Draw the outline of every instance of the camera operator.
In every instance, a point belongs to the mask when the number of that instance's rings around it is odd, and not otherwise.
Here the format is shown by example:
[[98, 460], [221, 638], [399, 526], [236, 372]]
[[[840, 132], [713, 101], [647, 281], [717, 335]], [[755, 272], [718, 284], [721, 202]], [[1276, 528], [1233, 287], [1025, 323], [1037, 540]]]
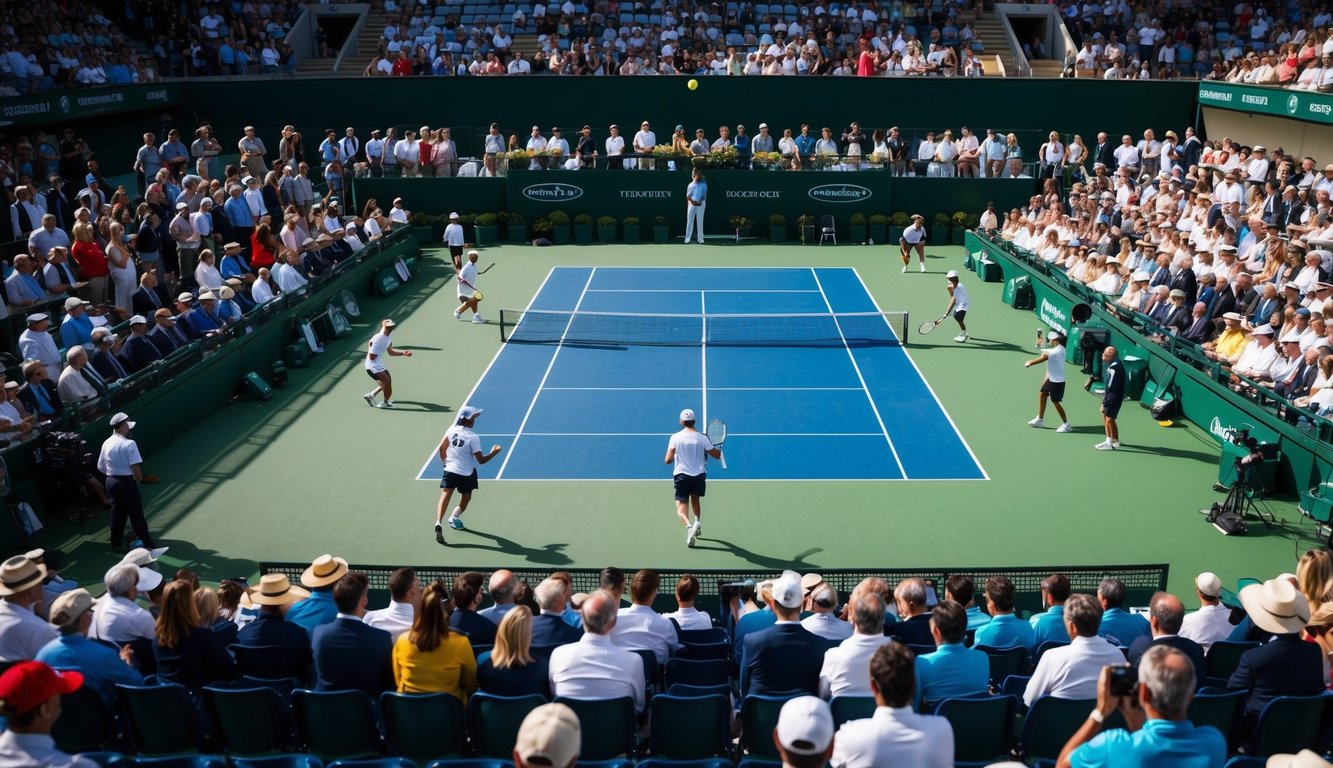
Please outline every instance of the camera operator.
[[[1196, 727], [1188, 720], [1187, 711], [1194, 694], [1196, 678], [1193, 665], [1185, 654], [1176, 649], [1160, 645], [1149, 648], [1138, 666], [1138, 682], [1134, 683], [1134, 668], [1128, 665], [1105, 666], [1098, 680], [1096, 707], [1064, 747], [1058, 761], [1059, 768], [1110, 764], [1111, 759], [1124, 760], [1128, 755], [1136, 764], [1167, 764], [1180, 761], [1187, 755], [1196, 757], [1189, 765], [1219, 768], [1226, 762], [1227, 745], [1225, 736], [1213, 726]], [[1105, 718], [1119, 708], [1129, 728], [1100, 732]]]

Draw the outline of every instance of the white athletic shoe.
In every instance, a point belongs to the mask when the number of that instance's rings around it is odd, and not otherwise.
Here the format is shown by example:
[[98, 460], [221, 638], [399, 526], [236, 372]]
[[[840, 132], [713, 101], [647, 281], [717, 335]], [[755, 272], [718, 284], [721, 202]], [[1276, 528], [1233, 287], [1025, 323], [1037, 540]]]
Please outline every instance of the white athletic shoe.
[[1059, 433], [1069, 433], [1073, 431], [1072, 426], [1068, 422], [1064, 422], [1055, 430]]
[[396, 409], [396, 405], [390, 401], [385, 401], [376, 406], [383, 409]]
[[460, 311], [455, 311], [452, 313], [455, 320], [461, 320], [462, 316]]
[[1104, 440], [1103, 442], [1099, 443], [1094, 446], [1096, 450], [1103, 451], [1111, 451], [1115, 450], [1116, 446], [1112, 442], [1108, 440]]
[[962, 343], [967, 341], [969, 337], [965, 334], [961, 334], [953, 338], [954, 342]]
[[702, 535], [702, 525], [701, 521], [697, 520], [694, 525], [695, 534], [696, 538]]
[[474, 314], [471, 321], [474, 324], [487, 324], [485, 318], [478, 314]]
[[687, 526], [687, 537], [686, 539], [687, 547], [692, 548], [695, 546], [698, 534], [697, 523], [693, 525]]
[[920, 265], [920, 272], [924, 274], [927, 270], [926, 271], [926, 266], [923, 262]]
[[369, 406], [375, 407], [375, 399], [373, 393], [367, 393], [362, 396]]
[[1117, 440], [1116, 440], [1112, 442], [1113, 447], [1117, 449], [1121, 447], [1121, 441]]
[[908, 266], [906, 265], [904, 265], [902, 269], [902, 273], [904, 273], [904, 274], [908, 272]]
[[1027, 422], [1028, 426], [1036, 428], [1042, 428], [1044, 425], [1044, 421], [1041, 417], [1037, 417], [1032, 419]]

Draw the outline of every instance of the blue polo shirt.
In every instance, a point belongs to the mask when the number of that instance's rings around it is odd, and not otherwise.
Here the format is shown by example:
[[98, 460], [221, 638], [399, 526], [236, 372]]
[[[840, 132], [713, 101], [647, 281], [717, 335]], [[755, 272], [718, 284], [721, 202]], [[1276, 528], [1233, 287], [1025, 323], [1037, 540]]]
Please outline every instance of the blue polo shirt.
[[775, 625], [777, 620], [775, 612], [765, 607], [759, 610], [747, 613], [738, 620], [733, 631], [733, 639], [734, 647], [738, 661], [743, 653], [745, 637], [749, 634], [763, 630]]
[[975, 635], [974, 645], [985, 645], [996, 648], [1025, 647], [1030, 652], [1035, 649], [1035, 636], [1030, 623], [1010, 613], [993, 616], [990, 622], [978, 629]]
[[286, 615], [285, 620], [299, 625], [312, 635], [316, 627], [331, 622], [336, 618], [338, 611], [337, 605], [333, 602], [332, 586], [312, 590], [310, 596], [292, 605]]
[[941, 644], [935, 652], [918, 656], [916, 660], [916, 686], [915, 701], [919, 711], [922, 701], [937, 702], [947, 698], [964, 696], [986, 692], [989, 681], [989, 660], [987, 654], [958, 644]]
[[1101, 733], [1071, 753], [1069, 762], [1076, 768], [1138, 768], [1142, 766], [1170, 766], [1174, 768], [1220, 768], [1226, 761], [1227, 747], [1225, 737], [1213, 726], [1196, 727], [1189, 721], [1150, 719], [1138, 731], [1131, 733], [1123, 729], [1114, 729]]
[[66, 315], [60, 325], [60, 334], [62, 347], [66, 349], [76, 346], [82, 346], [91, 344], [91, 333], [94, 327], [90, 317], [85, 313], [79, 316]]
[[139, 672], [123, 662], [117, 651], [105, 644], [91, 640], [80, 634], [63, 634], [42, 647], [35, 659], [59, 670], [75, 670], [83, 673], [85, 686], [93, 690], [109, 704], [115, 700], [115, 684], [142, 685], [143, 680]]
[[1071, 642], [1065, 624], [1064, 605], [1056, 605], [1050, 607], [1047, 611], [1032, 616], [1030, 622], [1035, 634], [1035, 643], [1038, 648], [1045, 642]]
[[986, 613], [978, 606], [975, 605], [966, 609], [967, 621], [967, 630], [972, 631], [976, 630], [990, 622], [992, 617]]
[[1127, 612], [1120, 608], [1111, 608], [1104, 611], [1098, 634], [1104, 637], [1114, 638], [1118, 646], [1129, 647], [1138, 637], [1151, 637], [1151, 629], [1148, 622], [1143, 616]]

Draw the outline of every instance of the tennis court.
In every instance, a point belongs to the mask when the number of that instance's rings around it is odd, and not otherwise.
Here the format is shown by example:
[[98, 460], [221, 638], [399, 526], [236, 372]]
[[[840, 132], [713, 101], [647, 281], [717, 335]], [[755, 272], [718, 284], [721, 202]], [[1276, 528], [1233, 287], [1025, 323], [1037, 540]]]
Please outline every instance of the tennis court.
[[[711, 478], [743, 480], [938, 480], [985, 479], [985, 473], [900, 342], [908, 321], [904, 313], [883, 313], [854, 269], [555, 267], [525, 310], [505, 310], [499, 321], [506, 340], [467, 401], [486, 410], [476, 427], [485, 447], [498, 442], [506, 451], [480, 471], [483, 477], [520, 480], [592, 479], [635, 480], [663, 478], [662, 455], [681, 408], [695, 408], [702, 425], [712, 418], [724, 419], [730, 431], [725, 447], [729, 469], [712, 468]], [[437, 481], [442, 467], [433, 453], [418, 477]]]

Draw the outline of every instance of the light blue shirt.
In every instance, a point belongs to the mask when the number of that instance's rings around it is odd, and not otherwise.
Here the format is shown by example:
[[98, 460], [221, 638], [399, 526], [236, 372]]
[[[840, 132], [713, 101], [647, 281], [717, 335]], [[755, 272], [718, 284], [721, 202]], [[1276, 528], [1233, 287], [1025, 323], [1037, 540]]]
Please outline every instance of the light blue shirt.
[[66, 349], [76, 346], [87, 345], [91, 344], [91, 333], [93, 329], [92, 320], [85, 313], [79, 316], [66, 315], [60, 326], [60, 334], [62, 347]]
[[1031, 617], [1030, 622], [1035, 634], [1036, 648], [1047, 642], [1069, 642], [1070, 638], [1065, 625], [1064, 605], [1054, 605], [1044, 612]]
[[976, 631], [974, 645], [985, 645], [996, 648], [1025, 647], [1031, 652], [1035, 647], [1035, 636], [1030, 624], [1013, 614], [1000, 614], [995, 616], [985, 625]]
[[916, 686], [915, 701], [919, 711], [923, 701], [936, 702], [947, 698], [964, 696], [986, 692], [989, 682], [989, 657], [983, 652], [971, 649], [958, 642], [957, 644], [941, 644], [935, 652], [918, 656], [916, 660]]
[[987, 614], [978, 606], [975, 605], [966, 609], [967, 621], [967, 630], [974, 631], [987, 624], [991, 621], [991, 617]]
[[114, 703], [116, 684], [142, 685], [143, 679], [139, 672], [123, 662], [117, 651], [105, 644], [91, 640], [80, 634], [64, 634], [45, 645], [34, 658], [56, 669], [80, 671], [84, 677], [84, 685], [95, 691], [109, 704]]
[[687, 188], [687, 199], [698, 202], [705, 202], [707, 195], [707, 183], [702, 179], [697, 181], [692, 181]]
[[310, 596], [294, 604], [288, 611], [285, 619], [302, 627], [312, 636], [316, 627], [331, 622], [337, 617], [338, 611], [337, 607], [333, 600], [332, 586], [312, 590]]
[[508, 603], [493, 605], [477, 612], [477, 613], [498, 625], [507, 613], [516, 607], [516, 603]]
[[1115, 644], [1122, 647], [1129, 647], [1138, 637], [1151, 637], [1151, 629], [1148, 622], [1143, 616], [1127, 612], [1120, 608], [1111, 608], [1104, 611], [1099, 630], [1100, 636], [1114, 639]]
[[733, 640], [735, 652], [739, 663], [743, 666], [744, 639], [749, 634], [763, 630], [775, 625], [777, 621], [775, 613], [766, 607], [760, 610], [747, 613], [739, 619], [733, 631], [734, 636]]
[[1136, 768], [1154, 766], [1170, 766], [1174, 768], [1220, 768], [1226, 761], [1227, 746], [1224, 736], [1213, 726], [1196, 727], [1191, 722], [1150, 719], [1138, 731], [1131, 733], [1123, 729], [1114, 729], [1101, 733], [1071, 753], [1069, 762], [1076, 768]]

